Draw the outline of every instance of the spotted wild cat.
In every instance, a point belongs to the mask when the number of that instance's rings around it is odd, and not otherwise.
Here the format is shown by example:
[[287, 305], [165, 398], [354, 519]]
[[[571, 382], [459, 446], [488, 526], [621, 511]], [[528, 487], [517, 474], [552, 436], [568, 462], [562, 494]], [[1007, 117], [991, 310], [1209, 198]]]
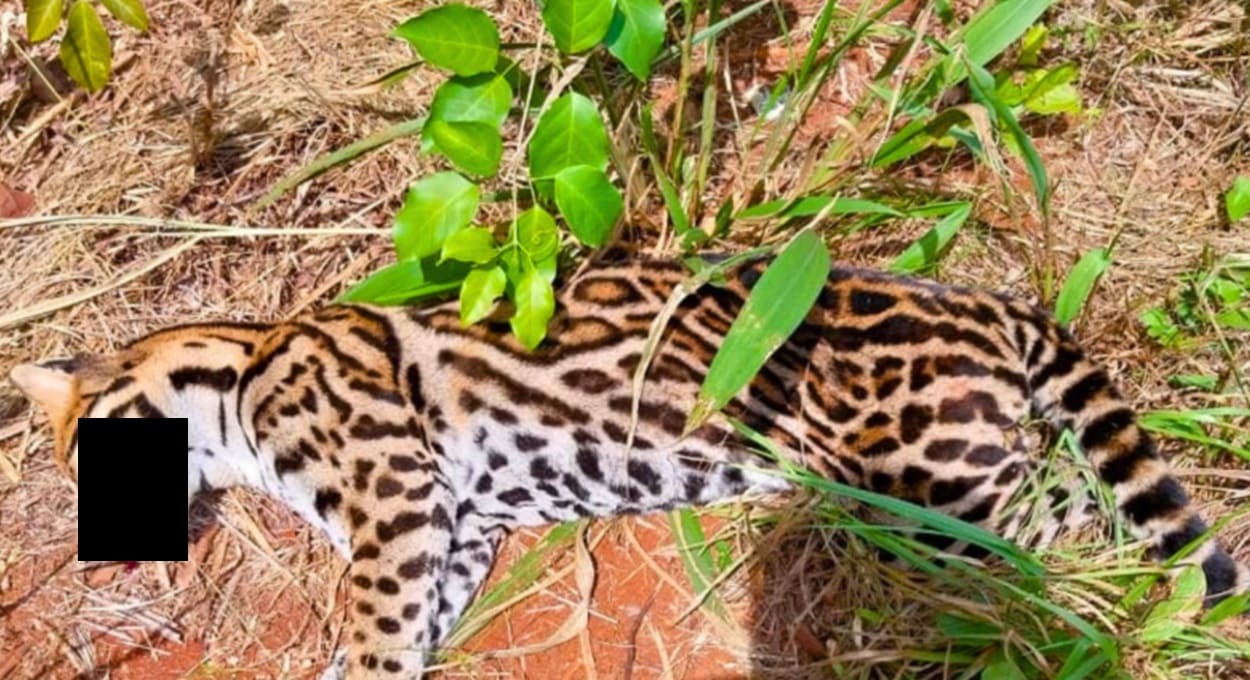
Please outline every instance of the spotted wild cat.
[[[325, 677], [417, 677], [489, 571], [500, 538], [511, 528], [589, 517], [648, 512], [786, 488], [727, 426], [713, 421], [683, 440], [681, 430], [710, 361], [764, 263], [739, 268], [725, 287], [706, 286], [679, 306], [650, 365], [630, 451], [631, 380], [653, 319], [685, 273], [673, 262], [627, 260], [594, 268], [565, 285], [548, 342], [527, 354], [499, 324], [461, 328], [455, 303], [425, 308], [340, 305], [275, 324], [199, 324], [159, 330], [106, 357], [83, 357], [17, 367], [11, 378], [50, 415], [58, 463], [77, 478], [76, 417], [186, 417], [190, 422], [188, 500], [203, 491], [241, 484], [273, 494], [322, 531], [350, 564], [349, 630]], [[726, 411], [773, 439], [789, 458], [823, 475], [918, 502], [1001, 531], [1012, 521], [1002, 510], [1033, 460], [1015, 432], [1031, 412], [1074, 430], [1102, 480], [1111, 486], [1128, 524], [1166, 558], [1207, 529], [1109, 379], [1043, 311], [1003, 296], [837, 267], [803, 325]], [[1204, 569], [1211, 603], [1246, 586], [1246, 573], [1212, 540], [1191, 555]]]

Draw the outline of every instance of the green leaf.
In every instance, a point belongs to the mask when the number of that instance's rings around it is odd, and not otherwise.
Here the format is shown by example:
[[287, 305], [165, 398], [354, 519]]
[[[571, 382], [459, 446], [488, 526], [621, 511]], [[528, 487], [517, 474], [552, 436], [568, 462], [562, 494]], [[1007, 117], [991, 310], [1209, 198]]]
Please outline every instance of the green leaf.
[[443, 172], [429, 176], [417, 182], [410, 188], [403, 206], [397, 214], [393, 232], [393, 238], [398, 260], [418, 260], [438, 253], [448, 237], [468, 225], [477, 209], [480, 198], [480, 188], [454, 172]]
[[149, 25], [149, 19], [146, 11], [140, 0], [102, 0], [103, 4], [114, 17], [124, 23], [143, 32], [147, 32]]
[[590, 166], [581, 165], [565, 168], [555, 176], [555, 201], [572, 232], [585, 244], [592, 247], [601, 247], [610, 235], [613, 227], [623, 211], [623, 200], [619, 192], [602, 170]]
[[470, 227], [458, 231], [452, 234], [443, 244], [439, 262], [450, 259], [477, 264], [483, 264], [493, 261], [497, 254], [497, 249], [492, 232], [488, 229], [477, 227]]
[[485, 123], [465, 122], [447, 122], [440, 120], [429, 120], [425, 128], [438, 149], [459, 168], [474, 175], [490, 177], [497, 173], [502, 157], [502, 140], [497, 129]]
[[489, 267], [474, 268], [465, 279], [462, 285], [460, 295], [460, 318], [462, 325], [467, 327], [487, 316], [494, 307], [496, 300], [506, 291], [507, 277], [500, 265]]
[[613, 17], [613, 0], [547, 0], [542, 8], [542, 18], [557, 47], [562, 52], [568, 54], [581, 52], [599, 43], [607, 32]]
[[1009, 659], [1000, 654], [996, 658], [986, 665], [981, 675], [981, 680], [1027, 680], [1027, 677], [1021, 669]]
[[358, 302], [382, 305], [396, 305], [441, 295], [456, 290], [463, 278], [461, 266], [436, 268], [426, 276], [420, 262], [412, 260], [395, 263], [374, 273], [337, 298], [336, 303]]
[[1194, 388], [1206, 391], [1214, 391], [1218, 385], [1218, 379], [1216, 376], [1200, 374], [1180, 374], [1169, 377], [1168, 381], [1171, 386], [1178, 388]]
[[1098, 248], [1085, 253], [1070, 272], [1061, 289], [1055, 307], [1055, 318], [1062, 325], [1068, 325], [1077, 317], [1092, 291], [1095, 284], [1110, 264], [1110, 252], [1105, 248]]
[[559, 236], [557, 227], [553, 217], [541, 207], [534, 207], [524, 212], [516, 218], [513, 224], [514, 235], [518, 245], [535, 262], [543, 261], [553, 256], [557, 252], [559, 245]]
[[513, 300], [516, 310], [510, 322], [514, 334], [527, 349], [532, 350], [538, 346], [546, 335], [548, 322], [554, 312], [554, 292], [550, 281], [539, 271], [529, 267], [515, 283], [513, 294]]
[[1244, 176], [1238, 176], [1234, 180], [1230, 189], [1225, 196], [1225, 208], [1230, 223], [1236, 223], [1250, 214], [1250, 177]]
[[605, 170], [609, 157], [609, 139], [601, 117], [593, 102], [583, 95], [571, 92], [557, 99], [538, 121], [528, 147], [528, 157], [532, 179], [550, 179], [565, 168], [577, 165], [586, 165]]
[[1166, 309], [1157, 307], [1146, 310], [1140, 314], [1139, 320], [1145, 328], [1148, 335], [1165, 347], [1175, 346], [1180, 340], [1182, 332], [1180, 328], [1172, 319]]
[[617, 0], [617, 6], [605, 40], [608, 49], [638, 79], [645, 82], [649, 77], [652, 63], [662, 48], [665, 36], [665, 15], [663, 6], [659, 0]]
[[[984, 65], [1000, 54], [1028, 30], [1055, 0], [1005, 0], [989, 5], [972, 18], [957, 34], [956, 40], [964, 45], [968, 61], [977, 65]], [[952, 85], [960, 79], [959, 64], [957, 60], [952, 64], [955, 81], [947, 83]]]
[[472, 122], [488, 124], [498, 128], [507, 117], [511, 107], [513, 91], [506, 78], [493, 72], [468, 77], [454, 76], [442, 84], [437, 91], [431, 104], [429, 119], [450, 122]]
[[26, 0], [25, 8], [27, 16], [26, 23], [28, 38], [31, 43], [38, 43], [52, 36], [62, 20], [63, 8], [62, 0]]
[[1026, 31], [1024, 36], [1021, 41], [1020, 56], [1019, 60], [1021, 65], [1030, 66], [1037, 64], [1039, 55], [1041, 50], [1044, 46], [1048, 35], [1048, 28], [1043, 25], [1039, 24], [1031, 27]]
[[949, 214], [943, 218], [919, 239], [913, 243], [891, 263], [889, 268], [891, 272], [902, 274], [912, 274], [924, 271], [932, 267], [940, 255], [970, 215], [971, 207], [970, 203], [962, 203]]
[[1186, 565], [1175, 580], [1172, 596], [1156, 605], [1147, 617], [1141, 629], [1140, 638], [1144, 643], [1164, 643], [1174, 638], [1186, 628], [1188, 619], [1201, 610], [1206, 583], [1204, 575], [1200, 567], [1196, 565]]
[[1052, 115], [1064, 113], [1076, 115], [1082, 112], [1082, 103], [1078, 90], [1071, 84], [1063, 84], [1054, 87], [1038, 95], [1030, 97], [1024, 104], [1029, 111], [1041, 115]]
[[743, 308], [731, 326], [721, 346], [712, 361], [686, 425], [686, 432], [692, 432], [726, 404], [749, 383], [771, 355], [786, 341], [803, 320], [826, 284], [830, 268], [830, 258], [828, 250], [818, 234], [810, 230], [804, 230], [794, 238], [767, 268], [751, 291]]
[[60, 47], [60, 60], [67, 73], [81, 86], [90, 92], [96, 92], [103, 88], [109, 79], [112, 57], [110, 40], [98, 15], [89, 0], [78, 0], [69, 11], [66, 31]]
[[468, 76], [493, 70], [498, 58], [500, 39], [497, 26], [486, 12], [460, 4], [448, 4], [426, 11], [395, 28], [394, 35], [408, 41], [423, 59], [435, 66], [449, 70], [461, 76]]

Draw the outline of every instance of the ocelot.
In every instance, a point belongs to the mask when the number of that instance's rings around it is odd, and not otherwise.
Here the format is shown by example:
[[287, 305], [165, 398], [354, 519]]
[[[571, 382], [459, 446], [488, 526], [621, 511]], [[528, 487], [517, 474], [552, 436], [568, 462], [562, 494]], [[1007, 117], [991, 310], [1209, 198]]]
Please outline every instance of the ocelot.
[[[200, 492], [242, 484], [274, 495], [323, 532], [350, 564], [349, 629], [324, 678], [418, 677], [487, 574], [500, 539], [512, 528], [705, 504], [757, 491], [782, 492], [788, 485], [721, 419], [683, 437], [683, 427], [710, 361], [766, 262], [741, 265], [720, 285], [705, 286], [678, 305], [649, 364], [634, 421], [631, 382], [653, 321], [686, 272], [673, 261], [609, 258], [563, 285], [549, 339], [532, 353], [521, 349], [502, 322], [461, 327], [455, 302], [424, 308], [338, 305], [275, 324], [208, 323], [161, 329], [108, 356], [85, 356], [17, 367], [11, 379], [50, 416], [58, 464], [78, 481], [78, 417], [184, 417], [190, 420], [188, 503]], [[1164, 559], [1207, 531], [1184, 491], [1107, 376], [1046, 313], [1010, 297], [837, 266], [803, 324], [725, 411], [768, 437], [795, 463], [833, 479], [906, 498], [1001, 532], [1012, 520], [1003, 509], [1028, 472], [1032, 458], [1017, 431], [1031, 413], [1074, 431], [1100, 479], [1111, 487], [1127, 524]], [[1186, 558], [1205, 571], [1209, 604], [1247, 587], [1247, 572], [1211, 539]]]

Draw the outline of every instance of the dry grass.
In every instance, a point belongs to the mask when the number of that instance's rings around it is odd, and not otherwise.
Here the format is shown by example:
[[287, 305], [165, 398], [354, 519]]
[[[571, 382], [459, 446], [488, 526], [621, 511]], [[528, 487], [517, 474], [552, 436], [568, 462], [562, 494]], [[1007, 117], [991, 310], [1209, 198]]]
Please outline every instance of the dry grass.
[[[320, 302], [385, 260], [389, 221], [407, 181], [430, 165], [404, 140], [309, 183], [261, 213], [248, 208], [274, 181], [325, 152], [422, 112], [431, 83], [420, 71], [386, 94], [356, 88], [410, 58], [407, 48], [384, 35], [414, 7], [389, 0], [151, 2], [154, 33], [141, 39], [125, 32], [116, 50], [121, 67], [108, 91], [94, 98], [32, 86], [27, 60], [47, 60], [47, 45], [28, 53], [10, 14], [0, 13], [0, 34], [15, 38], [0, 50], [0, 181], [35, 195], [38, 215], [111, 215], [155, 220], [128, 225], [88, 218], [67, 224], [17, 227], [0, 221], [0, 373], [33, 358], [104, 349], [169, 323], [208, 319], [275, 319]], [[1051, 25], [1072, 28], [1064, 54], [1083, 65], [1082, 94], [1100, 112], [1072, 125], [1039, 130], [1039, 148], [1055, 183], [1054, 218], [1046, 225], [1012, 221], [987, 177], [977, 171], [920, 169], [914, 181], [942, 191], [979, 196], [977, 215], [990, 229], [966, 232], [942, 265], [942, 279], [1038, 295], [1047, 263], [1065, 272], [1078, 254], [1119, 236], [1116, 258], [1077, 330], [1119, 377], [1131, 401], [1143, 407], [1198, 405], [1198, 398], [1167, 387], [1167, 375], [1224, 365], [1221, 355], [1160, 351], [1140, 333], [1137, 312], [1172, 295], [1177, 276], [1200, 265], [1203, 253], [1247, 251], [1248, 234], [1221, 224], [1219, 195], [1237, 172], [1250, 173], [1250, 54], [1245, 10], [1221, 1], [1196, 7], [1114, 1], [1065, 5]], [[252, 494], [230, 493], [215, 507], [219, 518], [197, 544], [198, 572], [163, 564], [88, 572], [74, 560], [76, 504], [46, 455], [49, 435], [7, 383], [0, 394], [0, 678], [61, 677], [112, 667], [114, 677], [306, 677], [326, 658], [341, 619], [340, 562], [323, 542], [284, 510]], [[548, 651], [505, 662], [463, 658], [449, 677], [506, 675], [616, 677], [624, 663], [634, 677], [727, 678], [746, 673], [745, 648], [730, 643], [745, 628], [757, 637], [755, 668], [788, 677], [829, 674], [805, 660], [827, 655], [854, 677], [883, 677], [910, 649], [933, 648], [932, 612], [973, 606], [929, 589], [820, 532], [752, 530], [740, 517], [725, 530], [757, 566], [738, 572], [720, 592], [735, 617], [729, 625], [684, 613], [691, 600], [661, 519], [601, 524], [593, 533], [608, 534], [595, 552], [600, 577], [584, 634]], [[580, 595], [569, 575], [491, 625], [470, 647], [480, 650], [538, 643], [577, 609]], [[1247, 473], [1230, 460], [1205, 461], [1175, 446], [1182, 467], [1227, 468], [1192, 478], [1211, 517], [1247, 506]], [[840, 245], [843, 260], [884, 265], [916, 233], [896, 231], [858, 235]], [[537, 26], [528, 4], [485, 2], [520, 37]], [[805, 126], [815, 140], [834, 124], [848, 98], [832, 97]], [[1247, 559], [1250, 521], [1241, 516], [1223, 531], [1236, 554]], [[730, 157], [709, 187], [730, 194], [739, 157]], [[846, 89], [875, 64], [865, 54], [834, 82]], [[726, 43], [730, 54], [764, 49], [764, 63], [786, 49], [777, 39], [761, 46]], [[1191, 675], [1250, 675], [1250, 665], [1214, 669], [1197, 662]], [[174, 220], [222, 227], [194, 243]], [[521, 536], [504, 548], [505, 564], [532, 541]], [[1143, 651], [1129, 666], [1146, 675], [1152, 661]], [[277, 228], [283, 236], [249, 236], [247, 227]], [[885, 626], [864, 619], [864, 610], [890, 614]], [[759, 565], [787, 564], [763, 582]], [[1250, 373], [1245, 347], [1232, 361]], [[1109, 552], [1088, 562], [1113, 565]]]

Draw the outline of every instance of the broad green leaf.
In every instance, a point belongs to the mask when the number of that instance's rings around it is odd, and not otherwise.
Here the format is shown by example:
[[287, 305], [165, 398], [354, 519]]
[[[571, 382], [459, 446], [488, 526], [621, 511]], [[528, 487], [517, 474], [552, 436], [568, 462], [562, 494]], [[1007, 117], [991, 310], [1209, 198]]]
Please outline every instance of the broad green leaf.
[[393, 235], [397, 257], [400, 261], [421, 259], [438, 253], [448, 237], [468, 225], [476, 212], [480, 198], [480, 188], [454, 172], [441, 172], [419, 180], [409, 190], [404, 204], [396, 216]]
[[419, 261], [412, 260], [395, 263], [374, 273], [337, 298], [335, 302], [358, 302], [382, 305], [396, 305], [445, 294], [457, 290], [464, 275], [462, 266], [436, 268], [426, 276]]
[[448, 4], [431, 9], [403, 23], [395, 29], [394, 35], [408, 41], [423, 59], [435, 66], [449, 70], [461, 76], [468, 76], [493, 70], [498, 58], [500, 39], [496, 24], [485, 11], [460, 4]]
[[1230, 223], [1238, 222], [1250, 214], [1250, 177], [1244, 176], [1238, 176], [1234, 180], [1230, 189], [1225, 196], [1225, 208]]
[[62, 0], [26, 0], [25, 8], [27, 16], [26, 23], [28, 38], [31, 43], [38, 43], [52, 36], [62, 20], [63, 8]]
[[602, 40], [607, 32], [613, 17], [613, 0], [546, 0], [542, 8], [542, 18], [557, 47], [562, 52], [568, 54], [581, 52], [594, 46]]
[[789, 337], [804, 319], [826, 283], [830, 268], [830, 253], [819, 235], [812, 230], [805, 230], [794, 238], [767, 268], [751, 291], [743, 308], [736, 318], [712, 361], [686, 425], [686, 432], [692, 432], [748, 385], [767, 360]]
[[531, 268], [524, 272], [519, 280], [514, 283], [513, 300], [516, 310], [510, 321], [513, 332], [526, 348], [532, 350], [538, 346], [546, 335], [548, 322], [554, 312], [554, 294], [551, 283], [541, 272]]
[[515, 219], [513, 226], [515, 237], [518, 245], [535, 262], [546, 260], [551, 257], [557, 252], [559, 245], [559, 236], [557, 227], [553, 217], [544, 209], [536, 206], [524, 212]]
[[1205, 588], [1205, 577], [1200, 567], [1196, 565], [1185, 566], [1175, 580], [1173, 594], [1167, 599], [1157, 604], [1149, 614], [1141, 630], [1140, 637], [1144, 643], [1165, 643], [1184, 631], [1189, 619], [1201, 610]]
[[662, 48], [665, 36], [665, 15], [663, 6], [659, 0], [617, 0], [617, 6], [605, 42], [610, 52], [638, 79], [645, 82], [649, 77], [652, 63]]
[[[1055, 0], [1000, 0], [977, 13], [957, 34], [955, 44], [963, 44], [968, 61], [977, 65], [984, 65], [999, 55], [1026, 32]], [[961, 80], [958, 60], [953, 63], [956, 78]], [[956, 81], [947, 83], [953, 85]]]
[[440, 262], [449, 259], [478, 264], [485, 264], [495, 259], [497, 250], [493, 234], [489, 229], [478, 227], [469, 227], [456, 232], [446, 239], [441, 249]]
[[602, 170], [590, 166], [581, 165], [565, 168], [555, 176], [555, 201], [571, 230], [583, 243], [592, 247], [601, 247], [610, 235], [613, 227], [623, 211], [623, 200], [619, 192]]
[[437, 149], [459, 168], [472, 174], [484, 177], [494, 176], [498, 171], [503, 152], [500, 134], [496, 128], [484, 123], [466, 122], [447, 122], [440, 120], [429, 120], [425, 128], [429, 133]]
[[102, 0], [103, 4], [116, 19], [132, 27], [144, 32], [148, 31], [149, 21], [145, 8], [140, 0]]
[[1110, 252], [1103, 247], [1086, 252], [1073, 268], [1064, 282], [1056, 302], [1054, 317], [1062, 325], [1067, 326], [1078, 316], [1099, 278], [1110, 264]]
[[901, 274], [913, 274], [927, 270], [933, 266], [942, 252], [970, 215], [971, 205], [963, 202], [952, 212], [942, 219], [894, 260], [889, 267], [890, 271]]
[[1082, 102], [1078, 90], [1071, 84], [1062, 84], [1047, 90], [1041, 94], [1030, 97], [1024, 104], [1029, 111], [1041, 115], [1052, 115], [1064, 113], [1076, 115], [1082, 112]]
[[494, 307], [496, 300], [506, 291], [507, 277], [502, 267], [497, 266], [474, 268], [465, 279], [462, 285], [460, 295], [460, 318], [462, 325], [469, 326], [487, 316]]
[[66, 31], [59, 50], [60, 60], [67, 73], [81, 86], [90, 92], [96, 92], [103, 88], [109, 79], [112, 57], [110, 39], [98, 15], [89, 0], [77, 0], [69, 12]]
[[466, 77], [455, 76], [444, 82], [436, 92], [430, 109], [429, 119], [450, 122], [472, 122], [488, 124], [498, 128], [507, 117], [511, 107], [513, 91], [506, 78], [493, 72]]
[[592, 101], [579, 93], [568, 93], [557, 99], [538, 121], [528, 147], [528, 155], [531, 177], [536, 180], [551, 178], [565, 168], [576, 165], [586, 165], [605, 170], [609, 157], [609, 139], [600, 114]]
[[1004, 104], [1011, 106], [1023, 105], [1030, 111], [1044, 115], [1062, 112], [1079, 113], [1081, 108], [1079, 95], [1071, 84], [1080, 72], [1074, 64], [1067, 64], [1053, 69], [1038, 69], [1026, 74], [1014, 76], [1004, 80], [997, 85], [995, 91]]

